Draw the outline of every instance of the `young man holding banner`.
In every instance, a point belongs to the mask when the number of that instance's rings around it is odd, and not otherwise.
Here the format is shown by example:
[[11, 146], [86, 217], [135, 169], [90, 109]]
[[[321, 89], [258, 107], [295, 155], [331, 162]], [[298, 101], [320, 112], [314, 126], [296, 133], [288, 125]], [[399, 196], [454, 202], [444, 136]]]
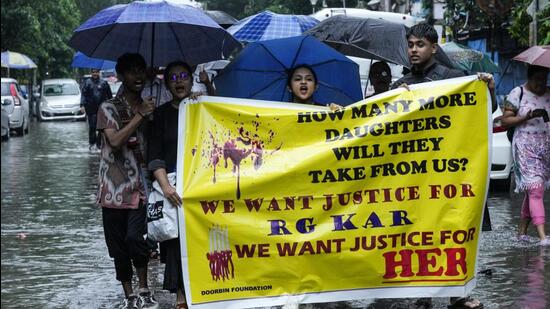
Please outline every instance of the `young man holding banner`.
[[[438, 35], [435, 29], [430, 25], [426, 23], [421, 23], [410, 28], [407, 34], [408, 48], [408, 53], [410, 61], [412, 65], [410, 72], [392, 84], [391, 88], [403, 87], [408, 89], [408, 85], [440, 80], [465, 76], [462, 72], [448, 68], [436, 62], [435, 57], [438, 48]], [[468, 296], [463, 298], [451, 297], [449, 308], [483, 308], [483, 304], [478, 300]], [[495, 87], [494, 80], [491, 74], [483, 73], [479, 73], [477, 77], [487, 83], [490, 91], [492, 103], [492, 111], [494, 112], [497, 107], [494, 89]], [[429, 298], [421, 298], [416, 303], [417, 308], [432, 308], [432, 300]], [[484, 226], [487, 219], [489, 221], [487, 205], [485, 205]], [[490, 228], [490, 220], [488, 224]]]

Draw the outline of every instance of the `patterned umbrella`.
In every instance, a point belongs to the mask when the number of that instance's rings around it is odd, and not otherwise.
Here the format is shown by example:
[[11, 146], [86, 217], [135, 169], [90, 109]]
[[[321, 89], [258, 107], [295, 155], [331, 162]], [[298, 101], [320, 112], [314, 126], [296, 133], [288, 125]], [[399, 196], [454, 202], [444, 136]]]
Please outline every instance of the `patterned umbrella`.
[[258, 14], [243, 19], [234, 25], [228, 28], [228, 32], [232, 34], [236, 39], [242, 42], [252, 42], [298, 36], [309, 29], [316, 25], [319, 21], [313, 17], [302, 15], [297, 15], [277, 14], [269, 11], [265, 11]]
[[1, 52], [1, 66], [4, 67], [14, 69], [32, 69], [37, 68], [36, 64], [27, 56], [23, 54], [9, 51]]
[[526, 50], [521, 53], [513, 58], [515, 60], [528, 63], [532, 65], [544, 66], [550, 68], [550, 44], [545, 46], [533, 46]]
[[70, 46], [90, 57], [111, 60], [115, 60], [124, 53], [139, 53], [143, 56], [150, 66], [164, 66], [172, 61], [181, 60], [193, 65], [221, 59], [228, 56], [236, 48], [240, 46], [239, 42], [200, 9], [190, 6], [167, 1], [135, 1], [125, 5], [115, 5], [101, 11], [89, 19], [75, 30], [69, 42]]
[[455, 64], [455, 68], [464, 71], [468, 71], [469, 73], [482, 72], [495, 73], [500, 71], [499, 67], [486, 56], [483, 52], [475, 50], [463, 45], [454, 42], [450, 42], [441, 45], [442, 49], [453, 62]]

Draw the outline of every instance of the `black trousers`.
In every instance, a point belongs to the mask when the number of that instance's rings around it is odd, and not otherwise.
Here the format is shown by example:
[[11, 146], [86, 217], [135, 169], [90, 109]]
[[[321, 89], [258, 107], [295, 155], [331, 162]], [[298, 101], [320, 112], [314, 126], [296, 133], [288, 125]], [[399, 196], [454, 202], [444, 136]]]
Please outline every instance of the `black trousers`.
[[149, 249], [143, 234], [147, 234], [146, 217], [146, 210], [144, 205], [141, 203], [138, 209], [120, 209], [102, 208], [102, 213], [105, 238], [109, 254], [114, 260], [116, 275], [116, 279], [122, 282], [131, 281], [133, 274], [133, 270], [132, 265], [137, 268], [146, 267], [149, 260]]
[[96, 145], [99, 149], [100, 147], [100, 139], [98, 138], [97, 125], [97, 116], [96, 112], [91, 114], [87, 114], [87, 119], [89, 127], [89, 145]]

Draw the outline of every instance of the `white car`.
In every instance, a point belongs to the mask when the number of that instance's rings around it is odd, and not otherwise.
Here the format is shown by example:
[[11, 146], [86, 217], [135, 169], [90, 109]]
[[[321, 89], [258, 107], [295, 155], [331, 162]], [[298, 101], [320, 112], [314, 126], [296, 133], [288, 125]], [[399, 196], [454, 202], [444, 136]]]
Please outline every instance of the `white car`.
[[42, 82], [38, 112], [38, 118], [40, 121], [53, 120], [84, 120], [86, 116], [80, 107], [81, 93], [78, 83], [73, 79], [47, 79]]
[[9, 118], [9, 129], [14, 130], [21, 136], [29, 132], [30, 122], [29, 104], [26, 95], [22, 94], [18, 81], [12, 78], [1, 78], [1, 100], [2, 108], [7, 114]]
[[502, 116], [502, 112], [500, 108], [498, 108], [493, 114], [493, 129], [492, 152], [491, 168], [490, 177], [491, 181], [497, 181], [501, 184], [503, 188], [509, 188], [510, 184], [512, 167], [513, 162], [512, 155], [511, 144], [507, 137], [506, 128], [502, 127], [499, 120], [495, 121], [496, 118]]

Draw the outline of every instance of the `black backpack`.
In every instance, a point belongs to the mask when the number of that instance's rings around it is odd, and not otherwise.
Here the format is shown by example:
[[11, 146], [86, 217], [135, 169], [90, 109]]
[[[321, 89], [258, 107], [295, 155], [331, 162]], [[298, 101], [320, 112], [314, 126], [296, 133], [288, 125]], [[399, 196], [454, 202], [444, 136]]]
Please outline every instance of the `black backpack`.
[[[507, 133], [507, 137], [511, 144], [512, 142], [515, 130], [515, 126], [508, 128]], [[521, 101], [523, 96], [523, 88], [524, 87], [520, 86], [520, 94], [518, 106], [518, 111], [520, 106], [521, 105]]]

